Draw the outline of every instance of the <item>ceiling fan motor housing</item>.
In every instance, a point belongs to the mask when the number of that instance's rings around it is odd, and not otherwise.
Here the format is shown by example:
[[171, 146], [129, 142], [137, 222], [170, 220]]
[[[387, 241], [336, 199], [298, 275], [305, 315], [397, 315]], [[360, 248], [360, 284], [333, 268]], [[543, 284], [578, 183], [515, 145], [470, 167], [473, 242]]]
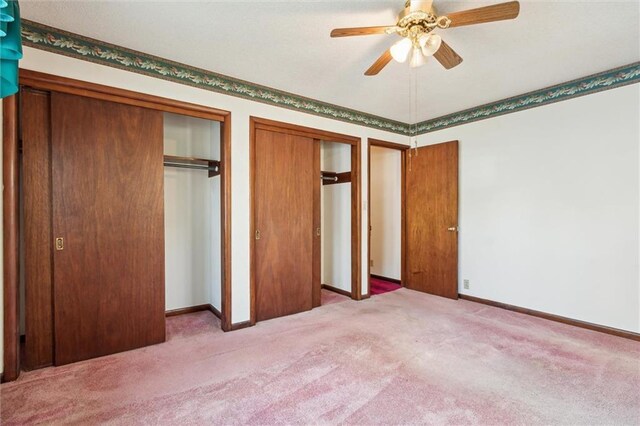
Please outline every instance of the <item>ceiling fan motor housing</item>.
[[419, 10], [411, 12], [400, 18], [396, 26], [396, 33], [402, 37], [408, 38], [415, 42], [424, 34], [427, 34], [431, 32], [436, 28], [448, 28], [451, 22], [450, 19], [445, 16], [438, 17], [431, 12]]

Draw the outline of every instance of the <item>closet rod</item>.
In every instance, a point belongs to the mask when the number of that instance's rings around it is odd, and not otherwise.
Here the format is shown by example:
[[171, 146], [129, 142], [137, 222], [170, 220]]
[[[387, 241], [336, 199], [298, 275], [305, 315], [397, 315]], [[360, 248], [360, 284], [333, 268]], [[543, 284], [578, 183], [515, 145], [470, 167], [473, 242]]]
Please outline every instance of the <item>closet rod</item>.
[[336, 184], [347, 183], [351, 182], [351, 173], [350, 171], [338, 173], [339, 172], [334, 172], [322, 171], [321, 174], [322, 185], [331, 185]]
[[218, 166], [195, 165], [189, 164], [184, 164], [168, 162], [164, 162], [164, 166], [170, 167], [183, 168], [189, 169], [204, 170], [213, 171], [217, 172], [218, 170]]
[[164, 166], [171, 167], [208, 171], [209, 178], [220, 175], [220, 161], [207, 159], [166, 155], [164, 157]]

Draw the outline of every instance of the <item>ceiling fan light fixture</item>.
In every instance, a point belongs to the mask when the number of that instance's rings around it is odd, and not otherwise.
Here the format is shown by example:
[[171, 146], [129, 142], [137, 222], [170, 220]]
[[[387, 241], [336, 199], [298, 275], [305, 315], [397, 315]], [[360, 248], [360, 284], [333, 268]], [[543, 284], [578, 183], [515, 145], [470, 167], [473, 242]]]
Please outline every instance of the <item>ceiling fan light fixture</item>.
[[418, 39], [418, 43], [421, 48], [425, 46], [430, 37], [430, 35], [426, 33], [425, 33], [421, 35], [420, 36]]
[[433, 34], [428, 36], [423, 45], [421, 37], [420, 43], [422, 52], [425, 56], [431, 56], [435, 54], [441, 46], [442, 42], [442, 38], [437, 34]]
[[394, 59], [398, 62], [404, 63], [411, 55], [410, 65], [415, 68], [425, 63], [429, 56], [433, 56], [444, 68], [450, 69], [461, 64], [463, 60], [439, 35], [431, 34], [435, 30], [445, 30], [449, 28], [508, 20], [517, 18], [520, 11], [520, 3], [516, 0], [449, 13], [445, 15], [439, 15], [432, 5], [433, 0], [405, 0], [405, 8], [399, 15], [395, 25], [343, 28], [335, 28], [330, 32], [330, 37], [361, 36], [379, 34], [396, 34], [402, 38], [378, 57], [371, 67], [366, 70], [364, 74], [368, 76], [376, 75]]
[[391, 56], [398, 62], [403, 63], [406, 61], [411, 50], [412, 45], [411, 41], [407, 38], [403, 38], [394, 44], [390, 49]]
[[416, 68], [421, 66], [425, 64], [426, 60], [425, 56], [423, 54], [421, 49], [418, 46], [413, 48], [411, 57], [410, 66], [412, 68]]

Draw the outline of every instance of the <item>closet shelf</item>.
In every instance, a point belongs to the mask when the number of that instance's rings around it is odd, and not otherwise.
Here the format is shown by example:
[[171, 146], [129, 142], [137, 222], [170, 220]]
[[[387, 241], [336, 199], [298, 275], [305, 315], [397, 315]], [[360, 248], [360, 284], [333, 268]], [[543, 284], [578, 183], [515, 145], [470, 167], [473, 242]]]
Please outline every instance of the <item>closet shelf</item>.
[[182, 157], [178, 156], [164, 155], [164, 166], [169, 167], [183, 168], [199, 170], [207, 170], [209, 173], [209, 177], [219, 176], [220, 172], [220, 161], [214, 160], [189, 157]]

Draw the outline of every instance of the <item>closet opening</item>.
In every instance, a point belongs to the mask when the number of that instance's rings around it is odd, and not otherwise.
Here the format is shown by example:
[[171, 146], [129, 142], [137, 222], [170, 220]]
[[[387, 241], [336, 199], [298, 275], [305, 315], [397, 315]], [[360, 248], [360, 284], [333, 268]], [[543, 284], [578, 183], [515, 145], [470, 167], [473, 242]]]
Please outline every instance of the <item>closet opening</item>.
[[[4, 381], [16, 380], [21, 371], [66, 364], [163, 342], [166, 338], [166, 313], [175, 309], [190, 311], [204, 308], [220, 314], [220, 328], [231, 331], [230, 230], [230, 112], [28, 70], [20, 70], [20, 92], [3, 100], [3, 141], [4, 289]], [[186, 275], [183, 268], [188, 264], [192, 274]]]
[[403, 286], [405, 272], [404, 261], [405, 209], [404, 205], [405, 191], [405, 166], [407, 146], [373, 139], [369, 139], [369, 203], [369, 266], [369, 294], [373, 296], [397, 290]]
[[321, 265], [320, 279], [322, 290], [320, 301], [321, 305], [336, 303], [352, 297], [353, 287], [351, 272], [352, 253], [351, 248], [351, 203], [352, 187], [351, 158], [351, 146], [344, 144], [328, 141], [320, 141], [320, 177], [322, 185], [320, 193], [321, 237], [320, 261]]
[[[221, 211], [222, 198], [220, 172], [221, 122], [164, 112], [163, 116], [164, 132], [164, 186], [165, 274], [166, 313], [168, 317], [199, 311], [204, 311], [199, 320], [209, 327], [219, 329], [222, 305], [222, 244]], [[171, 319], [167, 321], [168, 332], [180, 325], [180, 320]]]
[[[322, 293], [358, 300], [362, 298], [361, 282], [360, 219], [360, 188], [359, 184], [360, 138], [260, 118], [250, 117], [250, 209], [251, 227], [250, 324], [265, 320], [310, 310], [322, 305]], [[338, 242], [343, 245], [335, 255], [322, 255]], [[342, 294], [330, 294], [326, 286], [331, 286]]]

